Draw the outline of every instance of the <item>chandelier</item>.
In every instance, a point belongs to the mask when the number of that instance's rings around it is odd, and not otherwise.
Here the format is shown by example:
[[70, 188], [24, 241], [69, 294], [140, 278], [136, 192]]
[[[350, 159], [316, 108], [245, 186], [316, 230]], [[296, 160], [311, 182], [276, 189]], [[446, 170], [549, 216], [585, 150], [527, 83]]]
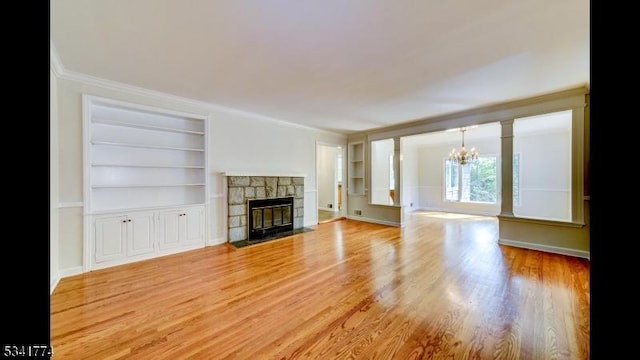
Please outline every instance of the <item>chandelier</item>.
[[449, 160], [457, 162], [461, 165], [465, 165], [470, 161], [476, 160], [478, 156], [477, 152], [474, 147], [469, 152], [465, 149], [464, 138], [464, 134], [467, 129], [465, 127], [461, 127], [460, 130], [462, 134], [462, 146], [459, 152], [455, 148], [450, 152], [449, 156]]

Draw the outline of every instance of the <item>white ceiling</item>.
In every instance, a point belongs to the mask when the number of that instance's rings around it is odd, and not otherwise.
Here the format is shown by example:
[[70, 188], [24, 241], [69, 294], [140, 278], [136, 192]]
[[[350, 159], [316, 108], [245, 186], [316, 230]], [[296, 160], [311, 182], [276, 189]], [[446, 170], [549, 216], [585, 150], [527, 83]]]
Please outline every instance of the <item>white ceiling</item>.
[[172, 0], [50, 0], [51, 38], [65, 71], [84, 74], [302, 125], [347, 134], [581, 86], [589, 86], [590, 62], [589, 0], [464, 0], [454, 1], [432, 0]]

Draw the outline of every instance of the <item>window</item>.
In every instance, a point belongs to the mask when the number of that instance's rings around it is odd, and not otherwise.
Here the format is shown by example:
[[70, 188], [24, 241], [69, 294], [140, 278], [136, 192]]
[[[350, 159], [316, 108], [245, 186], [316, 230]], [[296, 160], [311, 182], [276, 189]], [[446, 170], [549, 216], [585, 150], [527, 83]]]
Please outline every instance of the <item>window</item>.
[[513, 193], [513, 205], [520, 205], [520, 188], [519, 184], [520, 170], [520, 154], [513, 154], [513, 177], [512, 181]]
[[474, 161], [463, 166], [449, 159], [445, 160], [445, 201], [472, 202], [496, 203], [497, 193], [497, 161], [496, 157], [480, 157]]
[[371, 173], [370, 191], [372, 204], [389, 205], [393, 205], [393, 197], [391, 189], [397, 184], [391, 182], [394, 178], [393, 169], [393, 158], [395, 143], [393, 137], [388, 139], [376, 140], [370, 142], [371, 156]]
[[459, 167], [457, 163], [453, 161], [447, 159], [445, 162], [445, 178], [446, 176], [445, 185], [445, 201], [458, 201], [459, 197], [458, 190], [459, 181], [458, 180], [458, 171]]

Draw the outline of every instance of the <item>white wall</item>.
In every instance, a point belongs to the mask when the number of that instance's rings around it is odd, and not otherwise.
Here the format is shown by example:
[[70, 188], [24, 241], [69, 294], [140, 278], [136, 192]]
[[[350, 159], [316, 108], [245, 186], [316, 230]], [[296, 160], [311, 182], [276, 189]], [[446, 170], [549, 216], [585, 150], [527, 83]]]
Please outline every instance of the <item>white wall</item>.
[[103, 86], [96, 82], [63, 78], [58, 78], [59, 134], [59, 174], [60, 204], [60, 271], [62, 276], [81, 272], [83, 263], [83, 227], [82, 104], [81, 98], [83, 93], [178, 111], [189, 112], [209, 116], [208, 133], [210, 188], [207, 228], [209, 245], [226, 242], [226, 209], [225, 178], [221, 172], [234, 171], [264, 173], [305, 174], [305, 226], [317, 224], [316, 183], [316, 142], [320, 141], [346, 145], [346, 136], [311, 129], [265, 119], [245, 113], [224, 110], [214, 106], [169, 97], [164, 95], [107, 84]]
[[571, 147], [569, 130], [550, 133], [526, 134], [519, 135], [514, 125], [514, 154], [520, 154], [520, 204], [514, 204], [513, 211], [515, 216], [543, 219], [567, 221], [571, 221]]
[[59, 197], [58, 190], [59, 186], [58, 177], [59, 179], [58, 162], [58, 134], [57, 79], [54, 72], [50, 70], [50, 143], [50, 165], [49, 169], [50, 183], [50, 227], [49, 232], [50, 280], [50, 291], [52, 292], [56, 285], [60, 277], [59, 272]]
[[[337, 194], [336, 171], [336, 160], [340, 151], [335, 147], [322, 145], [318, 145], [317, 161], [318, 169], [323, 169], [317, 173], [318, 183], [318, 208], [321, 209], [333, 211], [337, 211], [338, 209], [336, 202]], [[332, 204], [332, 208], [329, 208], [328, 204]]]
[[401, 177], [401, 204], [405, 213], [416, 209], [419, 207], [419, 192], [418, 173], [419, 169], [418, 164], [418, 150], [416, 146], [411, 146], [405, 145], [401, 138], [401, 161], [400, 165]]
[[[444, 201], [444, 162], [453, 147], [458, 148], [462, 144], [458, 141], [426, 146], [421, 146], [418, 150], [418, 182], [419, 204], [420, 208], [428, 210], [444, 211], [466, 213], [482, 215], [495, 215], [499, 214], [501, 206], [500, 187], [501, 172], [500, 171], [499, 160], [497, 168], [497, 204], [472, 203], [454, 202]], [[489, 139], [469, 141], [466, 144], [467, 148], [475, 147], [481, 156], [493, 156], [500, 157], [500, 140], [498, 135], [493, 139]]]

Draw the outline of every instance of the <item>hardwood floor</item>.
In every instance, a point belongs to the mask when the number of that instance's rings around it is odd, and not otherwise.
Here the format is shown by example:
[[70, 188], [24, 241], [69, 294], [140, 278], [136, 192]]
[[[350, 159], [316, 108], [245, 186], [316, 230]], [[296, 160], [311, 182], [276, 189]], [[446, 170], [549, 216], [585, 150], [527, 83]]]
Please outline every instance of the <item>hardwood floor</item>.
[[240, 249], [222, 245], [111, 268], [62, 279], [51, 297], [51, 338], [55, 359], [348, 359], [589, 359], [590, 321], [589, 261], [583, 259], [497, 245], [497, 222], [495, 218], [436, 213], [414, 213], [407, 216], [407, 226], [400, 228], [347, 220], [318, 225], [315, 231]]

